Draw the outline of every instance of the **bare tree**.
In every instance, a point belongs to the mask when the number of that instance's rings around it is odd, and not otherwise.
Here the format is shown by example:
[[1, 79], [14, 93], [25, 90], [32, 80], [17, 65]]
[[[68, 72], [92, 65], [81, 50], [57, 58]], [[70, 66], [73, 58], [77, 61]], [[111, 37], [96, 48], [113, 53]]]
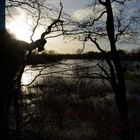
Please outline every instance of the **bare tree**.
[[[120, 115], [122, 127], [121, 138], [123, 140], [129, 140], [131, 139], [130, 135], [130, 131], [128, 115], [128, 111], [126, 93], [125, 79], [124, 78], [123, 71], [121, 63], [121, 59], [118, 53], [116, 43], [120, 41], [123, 37], [125, 39], [129, 39], [135, 34], [136, 36], [137, 25], [136, 27], [136, 22], [138, 18], [139, 17], [132, 16], [128, 18], [123, 10], [124, 6], [125, 6], [126, 0], [95, 0], [90, 6], [92, 7], [93, 11], [93, 15], [80, 21], [75, 21], [75, 25], [72, 29], [72, 30], [73, 31], [69, 30], [66, 31], [66, 35], [78, 35], [77, 38], [81, 41], [83, 41], [83, 49], [85, 48], [86, 44], [87, 41], [92, 42], [95, 47], [103, 54], [105, 60], [108, 65], [109, 69], [109, 71], [100, 65], [98, 65], [104, 73], [104, 74], [106, 78], [110, 83], [112, 87], [115, 97], [116, 104]], [[107, 41], [109, 46], [110, 54], [108, 53], [107, 52], [105, 48], [100, 42], [103, 39]], [[111, 6], [115, 3], [117, 6], [115, 7]], [[116, 12], [117, 14], [114, 13]]]
[[[47, 35], [48, 35], [53, 32], [54, 33], [59, 32], [60, 35], [64, 33], [59, 31], [63, 31], [63, 21], [60, 19], [61, 17], [63, 6], [61, 2], [60, 3], [60, 8], [58, 9], [53, 8], [50, 6], [47, 7], [44, 0], [37, 0], [33, 1], [25, 0], [10, 0], [6, 1], [6, 2], [6, 12], [7, 16], [14, 18], [14, 15], [12, 15], [13, 9], [14, 11], [17, 7], [23, 10], [28, 15], [33, 19], [34, 23], [32, 27], [32, 33], [30, 37], [31, 43], [27, 43], [22, 41], [19, 41], [14, 38], [6, 32], [3, 36], [5, 36], [5, 40], [3, 39], [5, 42], [4, 50], [5, 58], [4, 56], [6, 75], [4, 85], [4, 96], [0, 99], [2, 100], [1, 105], [1, 110], [0, 110], [2, 113], [1, 117], [2, 117], [4, 122], [6, 122], [1, 127], [5, 130], [1, 131], [4, 135], [9, 136], [9, 120], [8, 122], [9, 108], [13, 102], [13, 106], [16, 113], [16, 128], [17, 134], [18, 136], [19, 128], [19, 103], [18, 105], [21, 81], [21, 78], [28, 60], [33, 50], [37, 48], [39, 52], [44, 50], [44, 46], [47, 41], [46, 42]], [[33, 37], [37, 29], [42, 24], [44, 28], [44, 32], [40, 35], [40, 39], [33, 41]], [[48, 21], [47, 24], [45, 23], [46, 17]]]

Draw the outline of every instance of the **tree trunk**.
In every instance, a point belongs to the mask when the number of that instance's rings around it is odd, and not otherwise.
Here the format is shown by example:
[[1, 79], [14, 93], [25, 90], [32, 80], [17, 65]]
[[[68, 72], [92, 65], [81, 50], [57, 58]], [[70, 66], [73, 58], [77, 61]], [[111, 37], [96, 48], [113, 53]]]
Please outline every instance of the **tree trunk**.
[[5, 103], [7, 96], [7, 87], [8, 89], [7, 80], [8, 82], [6, 75], [7, 77], [7, 72], [6, 68], [5, 59], [6, 58], [4, 48], [5, 50], [5, 0], [1, 0], [0, 3], [0, 44], [1, 60], [1, 64], [0, 62], [1, 70], [1, 77], [0, 75], [1, 82], [0, 87], [1, 85], [0, 91], [1, 89], [0, 96], [0, 139], [8, 139], [10, 140], [10, 136], [8, 127], [7, 118], [6, 119], [4, 114], [5, 110]]
[[116, 77], [117, 78], [113, 77], [112, 78], [111, 84], [115, 95], [115, 99], [118, 110], [121, 118], [122, 124], [123, 128], [122, 126], [122, 133], [121, 138], [124, 140], [130, 140], [129, 126], [128, 119], [128, 112], [126, 96], [126, 90], [124, 77], [122, 68], [121, 63], [121, 61], [118, 53], [116, 49], [115, 38], [114, 21], [112, 9], [110, 0], [106, 0], [106, 4], [105, 4], [107, 12], [107, 17], [106, 26], [108, 37], [110, 42], [111, 52], [111, 56], [114, 66], [116, 73]]

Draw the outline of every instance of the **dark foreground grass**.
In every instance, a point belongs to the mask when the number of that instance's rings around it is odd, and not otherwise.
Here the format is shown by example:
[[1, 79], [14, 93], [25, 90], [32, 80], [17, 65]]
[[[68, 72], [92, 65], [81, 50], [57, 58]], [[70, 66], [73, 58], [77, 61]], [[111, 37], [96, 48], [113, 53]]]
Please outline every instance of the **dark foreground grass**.
[[113, 97], [111, 88], [100, 80], [81, 78], [67, 79], [62, 77], [58, 77], [50, 76], [43, 80], [42, 82], [34, 84], [31, 88], [28, 89], [28, 95], [24, 94], [22, 101], [21, 114], [22, 117], [21, 122], [21, 131], [23, 139], [30, 140], [80, 140], [86, 140], [84, 139], [91, 140], [115, 140], [119, 139], [118, 135], [121, 131], [121, 127], [119, 124], [119, 119], [116, 108], [115, 104], [113, 102]]
[[140, 75], [139, 75], [132, 73], [125, 73], [124, 76], [126, 80], [128, 80], [139, 81], [140, 83]]

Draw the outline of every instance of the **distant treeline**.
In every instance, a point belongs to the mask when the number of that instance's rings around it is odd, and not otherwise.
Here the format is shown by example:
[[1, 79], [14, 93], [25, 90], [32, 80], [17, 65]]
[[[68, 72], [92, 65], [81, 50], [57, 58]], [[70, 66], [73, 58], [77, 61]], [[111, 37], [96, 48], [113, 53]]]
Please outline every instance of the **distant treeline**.
[[[104, 59], [104, 55], [100, 52], [96, 52], [90, 51], [90, 52], [75, 54], [49, 54], [45, 53], [39, 54], [32, 54], [29, 60], [28, 64], [42, 64], [47, 63], [60, 61], [64, 59], [90, 59], [88, 60], [92, 59], [90, 60], [94, 59], [97, 60]], [[119, 53], [122, 60], [131, 60], [129, 61], [135, 60], [140, 61], [140, 51], [135, 52], [127, 53], [126, 52], [122, 50], [118, 50], [118, 54]], [[111, 52], [107, 52], [108, 55], [111, 59], [110, 53]]]

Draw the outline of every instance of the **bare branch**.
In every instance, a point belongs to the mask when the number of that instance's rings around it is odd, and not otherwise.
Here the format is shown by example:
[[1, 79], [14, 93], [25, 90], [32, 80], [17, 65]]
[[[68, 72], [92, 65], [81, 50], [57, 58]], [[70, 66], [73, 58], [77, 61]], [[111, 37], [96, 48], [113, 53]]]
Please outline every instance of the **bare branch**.
[[63, 33], [62, 33], [55, 35], [51, 35], [44, 38], [45, 39], [58, 37], [63, 35]]
[[[128, 28], [131, 24], [133, 21], [133, 19], [131, 19], [127, 25], [122, 29], [120, 30], [121, 25], [119, 23], [118, 26], [118, 33], [117, 33], [115, 38], [115, 42], [117, 42], [119, 37], [122, 35], [124, 35], [124, 31], [125, 33], [126, 29], [128, 29]], [[119, 20], [121, 19], [117, 19]], [[117, 21], [119, 22], [121, 21]], [[126, 34], [128, 34], [127, 32]]]
[[36, 24], [32, 30], [32, 33], [30, 37], [30, 39], [33, 43], [33, 39], [32, 39], [39, 24], [39, 22], [41, 18], [41, 12], [40, 5], [38, 5], [38, 17], [36, 23]]
[[107, 77], [106, 79], [108, 79], [110, 81], [111, 78], [107, 71], [108, 70], [103, 69], [105, 68], [103, 67], [98, 64], [98, 67], [104, 72]]
[[59, 14], [58, 19], [60, 19], [62, 13], [63, 7], [61, 0], [60, 2], [60, 6], [61, 8]]
[[91, 25], [90, 25], [91, 27], [94, 23], [94, 22], [99, 20], [107, 11], [103, 11], [99, 16], [100, 17], [98, 17], [92, 21]]
[[122, 1], [118, 0], [113, 0], [113, 1], [123, 5], [125, 4], [126, 0], [120, 0]]
[[105, 7], [106, 3], [106, 2], [101, 1], [103, 0], [98, 0], [100, 4], [104, 5]]
[[89, 38], [96, 46], [98, 50], [100, 50], [103, 54], [106, 53], [99, 45], [96, 40], [98, 39], [95, 38], [94, 40], [90, 35]]
[[[46, 35], [50, 33], [52, 29], [52, 27], [58, 23], [64, 24], [63, 23], [62, 19], [61, 21], [60, 18], [62, 12], [63, 6], [61, 2], [60, 3], [61, 9], [60, 10], [58, 18], [54, 20], [51, 24], [52, 25], [49, 25], [45, 32], [44, 31], [41, 35], [41, 39], [44, 39]], [[62, 24], [62, 26], [63, 26], [63, 25]]]

